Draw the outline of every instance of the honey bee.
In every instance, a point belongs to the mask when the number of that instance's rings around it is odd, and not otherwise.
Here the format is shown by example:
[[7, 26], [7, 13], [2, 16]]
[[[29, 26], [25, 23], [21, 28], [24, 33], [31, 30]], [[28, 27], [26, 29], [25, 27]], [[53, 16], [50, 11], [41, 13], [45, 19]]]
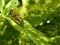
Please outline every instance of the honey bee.
[[22, 18], [21, 18], [19, 14], [17, 14], [14, 10], [10, 10], [10, 13], [11, 17], [18, 21], [22, 27], [24, 27], [24, 23]]

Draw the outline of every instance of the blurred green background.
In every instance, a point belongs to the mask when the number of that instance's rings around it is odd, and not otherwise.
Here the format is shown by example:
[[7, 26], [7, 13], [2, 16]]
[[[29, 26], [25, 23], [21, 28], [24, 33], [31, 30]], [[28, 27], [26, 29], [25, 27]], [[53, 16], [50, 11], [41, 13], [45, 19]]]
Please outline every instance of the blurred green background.
[[[60, 45], [60, 0], [0, 0], [0, 45]], [[23, 28], [13, 20], [13, 19], [10, 15], [10, 13], [9, 15], [10, 10], [14, 10], [16, 13], [20, 14], [20, 17], [23, 18], [24, 24], [24, 28]]]

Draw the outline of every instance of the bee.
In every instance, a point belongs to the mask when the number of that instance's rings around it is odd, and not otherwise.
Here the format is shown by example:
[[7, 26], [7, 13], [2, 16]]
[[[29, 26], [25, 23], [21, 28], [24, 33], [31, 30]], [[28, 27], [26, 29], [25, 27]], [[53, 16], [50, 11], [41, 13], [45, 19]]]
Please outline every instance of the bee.
[[10, 10], [10, 14], [12, 18], [13, 18], [20, 23], [21, 26], [24, 27], [24, 23], [22, 18], [21, 18], [19, 14], [17, 14], [14, 10]]

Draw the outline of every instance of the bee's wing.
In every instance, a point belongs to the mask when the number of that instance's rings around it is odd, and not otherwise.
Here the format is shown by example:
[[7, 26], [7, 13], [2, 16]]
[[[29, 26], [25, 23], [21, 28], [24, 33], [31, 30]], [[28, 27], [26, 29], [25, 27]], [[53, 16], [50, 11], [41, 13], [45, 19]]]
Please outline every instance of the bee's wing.
[[20, 16], [19, 21], [21, 26], [24, 27], [24, 23], [22, 18]]

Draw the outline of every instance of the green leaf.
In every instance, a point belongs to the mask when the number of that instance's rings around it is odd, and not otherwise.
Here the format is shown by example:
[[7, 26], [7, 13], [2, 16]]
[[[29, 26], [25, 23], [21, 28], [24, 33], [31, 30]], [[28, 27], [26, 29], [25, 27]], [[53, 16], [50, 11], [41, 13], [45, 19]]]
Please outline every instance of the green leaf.
[[[27, 21], [24, 21], [25, 27], [23, 28], [18, 25], [9, 18], [7, 18], [11, 25], [17, 30], [22, 33], [23, 31], [23, 34], [27, 35], [36, 45], [44, 45], [42, 44], [47, 45], [48, 45], [48, 38], [42, 33], [33, 28]], [[44, 41], [45, 42], [42, 41], [43, 39]]]
[[2, 1], [3, 0], [0, 0], [0, 12], [2, 8], [3, 8]]
[[40, 5], [42, 6], [45, 2], [45, 0], [40, 0]]

